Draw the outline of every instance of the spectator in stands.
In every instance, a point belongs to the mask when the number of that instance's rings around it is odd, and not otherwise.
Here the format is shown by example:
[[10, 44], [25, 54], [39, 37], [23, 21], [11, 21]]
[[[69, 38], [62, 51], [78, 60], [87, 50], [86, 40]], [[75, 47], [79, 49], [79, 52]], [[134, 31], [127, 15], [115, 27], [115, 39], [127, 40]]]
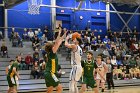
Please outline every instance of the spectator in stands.
[[44, 33], [43, 36], [41, 38], [41, 45], [45, 45], [43, 44], [49, 40], [47, 38]]
[[97, 37], [97, 42], [98, 44], [102, 44], [101, 36], [99, 34]]
[[2, 54], [2, 57], [7, 56], [8, 59], [8, 49], [6, 45], [5, 46], [5, 42], [2, 42], [1, 50]]
[[30, 29], [29, 28], [28, 36], [30, 39], [31, 41], [34, 35], [34, 32]]
[[27, 56], [25, 57], [25, 61], [27, 69], [29, 70], [30, 66], [32, 69], [33, 63], [33, 59], [30, 52], [29, 52]]
[[133, 55], [134, 54], [138, 51], [137, 50], [133, 42], [130, 46], [130, 49]]
[[103, 38], [103, 43], [106, 44], [111, 41], [110, 40], [108, 37], [109, 36], [105, 36], [104, 40]]
[[123, 75], [123, 79], [125, 80], [130, 79], [129, 68], [126, 67], [128, 66], [124, 66], [122, 71]]
[[140, 71], [139, 66], [135, 66], [134, 71], [134, 75], [135, 79], [139, 79], [140, 77], [139, 78], [140, 74]]
[[19, 39], [19, 38], [16, 32], [14, 32], [14, 36], [12, 38], [12, 46], [18, 47]]
[[26, 70], [26, 64], [24, 58], [22, 58], [20, 63], [19, 66], [19, 70]]
[[15, 31], [13, 29], [12, 32], [10, 34], [10, 42], [12, 40], [15, 34]]
[[46, 38], [48, 35], [48, 30], [49, 32], [48, 26], [45, 26], [45, 29], [44, 32]]
[[[123, 62], [122, 62], [124, 66], [130, 66], [128, 65], [130, 64], [129, 61], [126, 56], [123, 58]], [[128, 68], [129, 67], [127, 67], [127, 68]]]
[[140, 57], [138, 56], [136, 56], [136, 62], [138, 67], [140, 68]]
[[96, 51], [97, 49], [97, 42], [96, 38], [93, 38], [91, 42], [91, 50], [92, 50]]
[[42, 29], [38, 29], [38, 33], [37, 36], [40, 41], [43, 35], [42, 31], [40, 30]]
[[116, 42], [114, 43], [118, 42], [118, 37], [116, 32], [114, 32], [113, 37], [113, 42]]
[[90, 41], [92, 41], [95, 37], [94, 32], [92, 32], [90, 36]]
[[112, 66], [113, 65], [117, 65], [117, 63], [116, 56], [112, 56], [111, 61]]
[[40, 78], [43, 79], [44, 79], [44, 72], [46, 68], [46, 64], [44, 60], [40, 65]]
[[116, 62], [118, 66], [122, 66], [123, 65], [122, 60], [120, 56], [116, 56], [118, 57], [115, 59], [117, 59]]
[[34, 38], [32, 42], [32, 44], [33, 50], [34, 50], [40, 46], [40, 44], [39, 40], [37, 36], [34, 36]]
[[32, 69], [31, 74], [32, 75], [34, 79], [39, 79], [40, 75], [40, 68], [37, 61], [35, 61], [35, 62]]
[[24, 32], [22, 36], [23, 40], [28, 40], [29, 37], [28, 36], [27, 29], [25, 27]]
[[35, 52], [33, 54], [33, 61], [36, 62], [34, 61], [39, 61], [39, 53], [38, 49], [35, 49]]
[[136, 79], [135, 71], [135, 67], [131, 67], [129, 70], [131, 79]]
[[137, 66], [136, 61], [134, 57], [131, 57], [130, 62], [129, 60], [130, 66], [131, 68], [136, 66], [136, 64]]
[[22, 39], [17, 31], [16, 35], [18, 38], [18, 46], [23, 47], [23, 44]]
[[89, 46], [89, 41], [87, 36], [85, 35], [83, 40], [84, 46], [84, 51], [82, 52], [86, 52], [88, 50]]

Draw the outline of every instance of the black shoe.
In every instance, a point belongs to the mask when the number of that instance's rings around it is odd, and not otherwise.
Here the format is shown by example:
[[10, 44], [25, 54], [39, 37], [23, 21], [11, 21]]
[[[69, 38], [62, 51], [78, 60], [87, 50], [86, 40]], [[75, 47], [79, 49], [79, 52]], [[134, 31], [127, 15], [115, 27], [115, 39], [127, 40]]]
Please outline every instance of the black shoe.
[[102, 92], [104, 92], [104, 89], [102, 89]]

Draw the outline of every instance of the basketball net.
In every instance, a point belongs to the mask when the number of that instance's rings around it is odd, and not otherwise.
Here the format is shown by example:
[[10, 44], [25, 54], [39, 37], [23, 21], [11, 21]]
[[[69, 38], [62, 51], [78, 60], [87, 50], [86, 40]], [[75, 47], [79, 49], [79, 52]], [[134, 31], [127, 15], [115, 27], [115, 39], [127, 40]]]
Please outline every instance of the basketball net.
[[40, 14], [40, 5], [42, 4], [42, 0], [27, 0], [28, 2], [28, 9], [29, 7], [28, 13], [32, 15], [35, 15]]

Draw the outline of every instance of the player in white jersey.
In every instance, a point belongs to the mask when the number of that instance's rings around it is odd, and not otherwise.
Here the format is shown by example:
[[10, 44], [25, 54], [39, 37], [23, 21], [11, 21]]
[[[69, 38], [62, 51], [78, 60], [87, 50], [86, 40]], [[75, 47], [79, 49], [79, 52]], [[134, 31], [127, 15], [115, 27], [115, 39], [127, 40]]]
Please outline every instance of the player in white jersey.
[[102, 57], [100, 56], [99, 55], [96, 59], [96, 63], [98, 68], [97, 69], [100, 73], [99, 75], [98, 72], [96, 76], [96, 80], [98, 91], [99, 89], [100, 81], [101, 83], [102, 92], [104, 92], [106, 79], [106, 74], [108, 70], [108, 68], [105, 62], [102, 61]]
[[65, 41], [65, 45], [67, 48], [71, 48], [72, 49], [71, 56], [71, 61], [72, 69], [70, 75], [70, 80], [69, 87], [70, 93], [78, 93], [77, 82], [78, 81], [79, 81], [82, 75], [82, 68], [81, 64], [82, 50], [80, 46], [80, 43], [82, 43], [80, 34], [76, 32], [76, 33], [73, 34], [72, 37], [73, 44], [70, 44], [68, 43], [69, 37], [68, 35]]

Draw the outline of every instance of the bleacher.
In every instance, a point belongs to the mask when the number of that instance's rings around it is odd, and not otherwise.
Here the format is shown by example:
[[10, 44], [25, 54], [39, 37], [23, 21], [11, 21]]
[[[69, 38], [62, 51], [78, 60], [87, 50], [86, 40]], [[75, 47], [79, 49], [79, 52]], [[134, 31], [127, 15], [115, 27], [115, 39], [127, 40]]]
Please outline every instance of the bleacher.
[[[10, 59], [14, 59], [19, 53], [23, 53], [23, 57], [28, 54], [28, 52], [34, 53], [33, 52], [33, 51], [31, 47], [31, 42], [24, 42], [24, 47], [22, 48], [16, 47], [12, 47], [11, 41], [10, 43], [7, 39], [6, 41], [6, 45], [8, 46], [8, 51], [10, 58], [0, 58], [0, 93], [6, 93], [7, 89], [8, 89], [8, 85], [6, 80], [6, 76], [5, 69], [7, 65], [8, 67]], [[43, 79], [31, 79], [30, 72], [31, 74], [31, 70], [22, 70], [20, 71], [19, 71], [21, 78], [19, 81], [19, 84], [18, 91], [22, 93], [24, 92], [37, 91], [45, 91], [46, 89], [45, 80]], [[70, 63], [71, 62], [66, 60], [67, 54], [65, 47], [61, 47], [58, 53], [59, 61], [60, 66], [61, 64], [62, 70], [66, 72], [66, 74], [62, 75], [61, 79], [60, 77], [60, 81], [62, 84], [64, 89], [68, 89], [69, 83], [69, 75], [71, 68]], [[115, 85], [116, 87], [125, 86], [136, 85], [140, 85], [140, 80], [115, 80], [114, 83], [115, 81]], [[103, 51], [100, 50], [95, 52], [94, 51], [94, 56], [96, 56]], [[84, 58], [87, 56], [85, 55], [82, 57]], [[79, 85], [80, 87], [80, 84]]]

